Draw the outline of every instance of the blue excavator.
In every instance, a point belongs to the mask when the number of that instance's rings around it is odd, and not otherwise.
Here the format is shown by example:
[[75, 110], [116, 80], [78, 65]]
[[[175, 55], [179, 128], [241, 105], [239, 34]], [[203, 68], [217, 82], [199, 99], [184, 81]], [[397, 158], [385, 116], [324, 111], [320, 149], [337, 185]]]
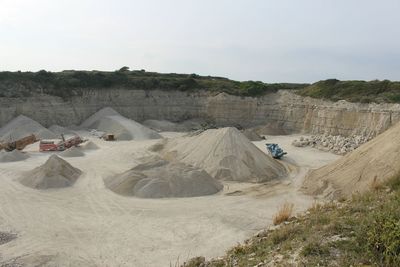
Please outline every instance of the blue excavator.
[[282, 157], [283, 156], [287, 154], [287, 152], [284, 152], [278, 145], [278, 144], [271, 143], [267, 143], [266, 146], [269, 152], [273, 158], [277, 159], [281, 159]]

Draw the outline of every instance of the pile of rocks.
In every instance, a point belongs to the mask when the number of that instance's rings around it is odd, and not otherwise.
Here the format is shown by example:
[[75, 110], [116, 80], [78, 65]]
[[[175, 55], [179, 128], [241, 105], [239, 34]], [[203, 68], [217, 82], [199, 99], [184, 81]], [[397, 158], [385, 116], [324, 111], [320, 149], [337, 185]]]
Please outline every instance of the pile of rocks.
[[324, 151], [328, 151], [339, 155], [343, 155], [356, 149], [356, 148], [372, 139], [372, 137], [367, 136], [353, 135], [346, 137], [338, 135], [334, 136], [335, 135], [314, 135], [310, 137], [300, 137], [299, 141], [297, 139], [292, 142], [292, 145], [298, 147], [305, 147], [310, 146], [318, 149]]

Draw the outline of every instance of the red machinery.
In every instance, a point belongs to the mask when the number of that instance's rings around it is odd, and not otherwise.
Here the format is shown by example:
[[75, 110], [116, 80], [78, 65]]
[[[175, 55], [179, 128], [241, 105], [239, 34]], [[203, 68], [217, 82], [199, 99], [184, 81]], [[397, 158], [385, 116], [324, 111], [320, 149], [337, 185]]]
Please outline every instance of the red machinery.
[[50, 140], [41, 140], [39, 145], [40, 149], [41, 152], [46, 151], [62, 151], [69, 148], [73, 146], [76, 146], [88, 140], [82, 140], [80, 136], [76, 135], [73, 136], [67, 139], [65, 139], [64, 135], [61, 135], [62, 139]]

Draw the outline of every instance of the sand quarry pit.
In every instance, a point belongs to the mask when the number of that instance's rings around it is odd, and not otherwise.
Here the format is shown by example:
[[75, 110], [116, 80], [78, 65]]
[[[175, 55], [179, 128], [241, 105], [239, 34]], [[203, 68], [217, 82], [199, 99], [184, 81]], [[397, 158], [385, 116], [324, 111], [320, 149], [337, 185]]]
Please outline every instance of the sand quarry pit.
[[[297, 148], [290, 145], [299, 136], [267, 136], [266, 140], [251, 142], [236, 129], [226, 128], [206, 131], [201, 134], [177, 138], [171, 133], [159, 135], [171, 138], [162, 142], [157, 139], [108, 142], [92, 137], [88, 131], [86, 136], [96, 149], [84, 149], [84, 156], [79, 157], [57, 158], [55, 167], [47, 168], [50, 159], [55, 159], [58, 152], [41, 153], [33, 150], [28, 151], [29, 158], [20, 162], [0, 162], [0, 229], [18, 233], [18, 238], [0, 246], [0, 264], [16, 261], [27, 266], [169, 266], [195, 256], [217, 257], [234, 245], [269, 225], [278, 208], [286, 201], [295, 203], [295, 211], [303, 211], [312, 204], [313, 198], [300, 191], [304, 176], [309, 169], [323, 166], [341, 157], [311, 148]], [[206, 190], [211, 195], [195, 196], [191, 187], [188, 195], [170, 194], [171, 188], [166, 189], [168, 198], [142, 198], [135, 194], [128, 196], [114, 192], [106, 186], [105, 180], [130, 172], [134, 168], [137, 175], [144, 175], [158, 180], [168, 169], [198, 172], [203, 168], [210, 174], [204, 180], [210, 183], [212, 191]], [[70, 186], [48, 190], [35, 190], [44, 187], [42, 180], [51, 170], [58, 170], [61, 161], [66, 162], [70, 173], [77, 179]], [[280, 161], [273, 160], [266, 152], [265, 142], [278, 142], [289, 154]], [[164, 151], [170, 159], [164, 158], [168, 163], [157, 168], [146, 169], [143, 165], [143, 158], [163, 157]], [[236, 170], [237, 166], [243, 166], [244, 170], [239, 170], [246, 179], [240, 179], [232, 173], [221, 169]], [[226, 160], [226, 156], [235, 156], [233, 165]], [[153, 185], [149, 178], [143, 185]], [[213, 167], [209, 170], [201, 162]], [[182, 163], [178, 169], [173, 165]], [[160, 149], [151, 149], [158, 144]], [[23, 182], [19, 182], [18, 177], [23, 177]]]

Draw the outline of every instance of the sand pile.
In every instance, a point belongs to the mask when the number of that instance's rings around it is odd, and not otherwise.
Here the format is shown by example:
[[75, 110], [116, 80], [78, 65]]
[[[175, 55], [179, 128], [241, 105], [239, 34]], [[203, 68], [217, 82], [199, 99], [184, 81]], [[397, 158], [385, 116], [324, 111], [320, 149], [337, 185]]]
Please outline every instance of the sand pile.
[[71, 134], [75, 135], [76, 133], [73, 131], [67, 128], [57, 125], [53, 125], [48, 128], [51, 132], [52, 132], [58, 135], [65, 134]]
[[84, 121], [80, 126], [82, 128], [97, 128], [98, 124], [100, 119], [108, 116], [119, 115], [120, 115], [118, 112], [113, 109], [109, 107], [107, 107], [98, 111]]
[[163, 138], [157, 132], [146, 127], [132, 120], [126, 118], [121, 115], [114, 110], [110, 108], [104, 108], [98, 112], [93, 115], [82, 123], [81, 127], [86, 128], [94, 128], [101, 131], [114, 134], [117, 140], [137, 140], [156, 139]]
[[166, 161], [160, 158], [153, 158], [144, 163], [139, 165], [119, 175], [106, 179], [105, 184], [109, 189], [119, 194], [147, 198], [187, 197], [203, 196], [217, 193], [223, 188], [222, 184], [213, 178], [204, 170], [181, 163], [174, 162], [174, 163]]
[[246, 182], [262, 182], [277, 178], [284, 177], [287, 175], [286, 169], [279, 161], [275, 160], [261, 151], [244, 136], [240, 131], [235, 128], [228, 127], [220, 129], [210, 129], [196, 136], [188, 137], [184, 137], [172, 139], [165, 143], [164, 147], [160, 152], [166, 159], [174, 159], [197, 167], [204, 168], [213, 178], [224, 180], [230, 180]]
[[260, 141], [264, 139], [253, 129], [246, 129], [241, 132], [251, 141]]
[[57, 138], [57, 135], [47, 129], [37, 122], [23, 115], [19, 115], [19, 116], [10, 121], [10, 122], [0, 129], [0, 140], [9, 141], [11, 140], [14, 141], [27, 136], [34, 134], [38, 138], [50, 139]]
[[30, 157], [28, 155], [23, 153], [18, 150], [14, 150], [10, 152], [7, 152], [3, 150], [4, 151], [0, 151], [0, 162], [12, 162], [21, 161], [26, 159]]
[[311, 171], [305, 179], [303, 186], [306, 192], [314, 195], [321, 194], [328, 198], [348, 197], [355, 192], [362, 192], [370, 189], [372, 183], [375, 178], [380, 182], [391, 177], [400, 171], [400, 125], [399, 123], [394, 126], [372, 140], [364, 144], [340, 159], [330, 164], [316, 170]]
[[74, 146], [60, 153], [59, 155], [63, 157], [80, 157], [85, 155], [84, 152], [83, 152], [78, 148]]
[[91, 141], [89, 141], [85, 143], [82, 147], [82, 149], [87, 150], [96, 150], [100, 148], [97, 145]]
[[82, 173], [79, 169], [73, 167], [69, 163], [53, 154], [43, 165], [36, 168], [30, 171], [25, 173], [20, 179], [20, 183], [28, 187], [39, 189], [60, 188], [65, 187], [72, 186]]
[[185, 131], [184, 127], [179, 125], [179, 124], [165, 120], [147, 120], [143, 122], [143, 126], [144, 125], [154, 130], [161, 132], [174, 132]]

